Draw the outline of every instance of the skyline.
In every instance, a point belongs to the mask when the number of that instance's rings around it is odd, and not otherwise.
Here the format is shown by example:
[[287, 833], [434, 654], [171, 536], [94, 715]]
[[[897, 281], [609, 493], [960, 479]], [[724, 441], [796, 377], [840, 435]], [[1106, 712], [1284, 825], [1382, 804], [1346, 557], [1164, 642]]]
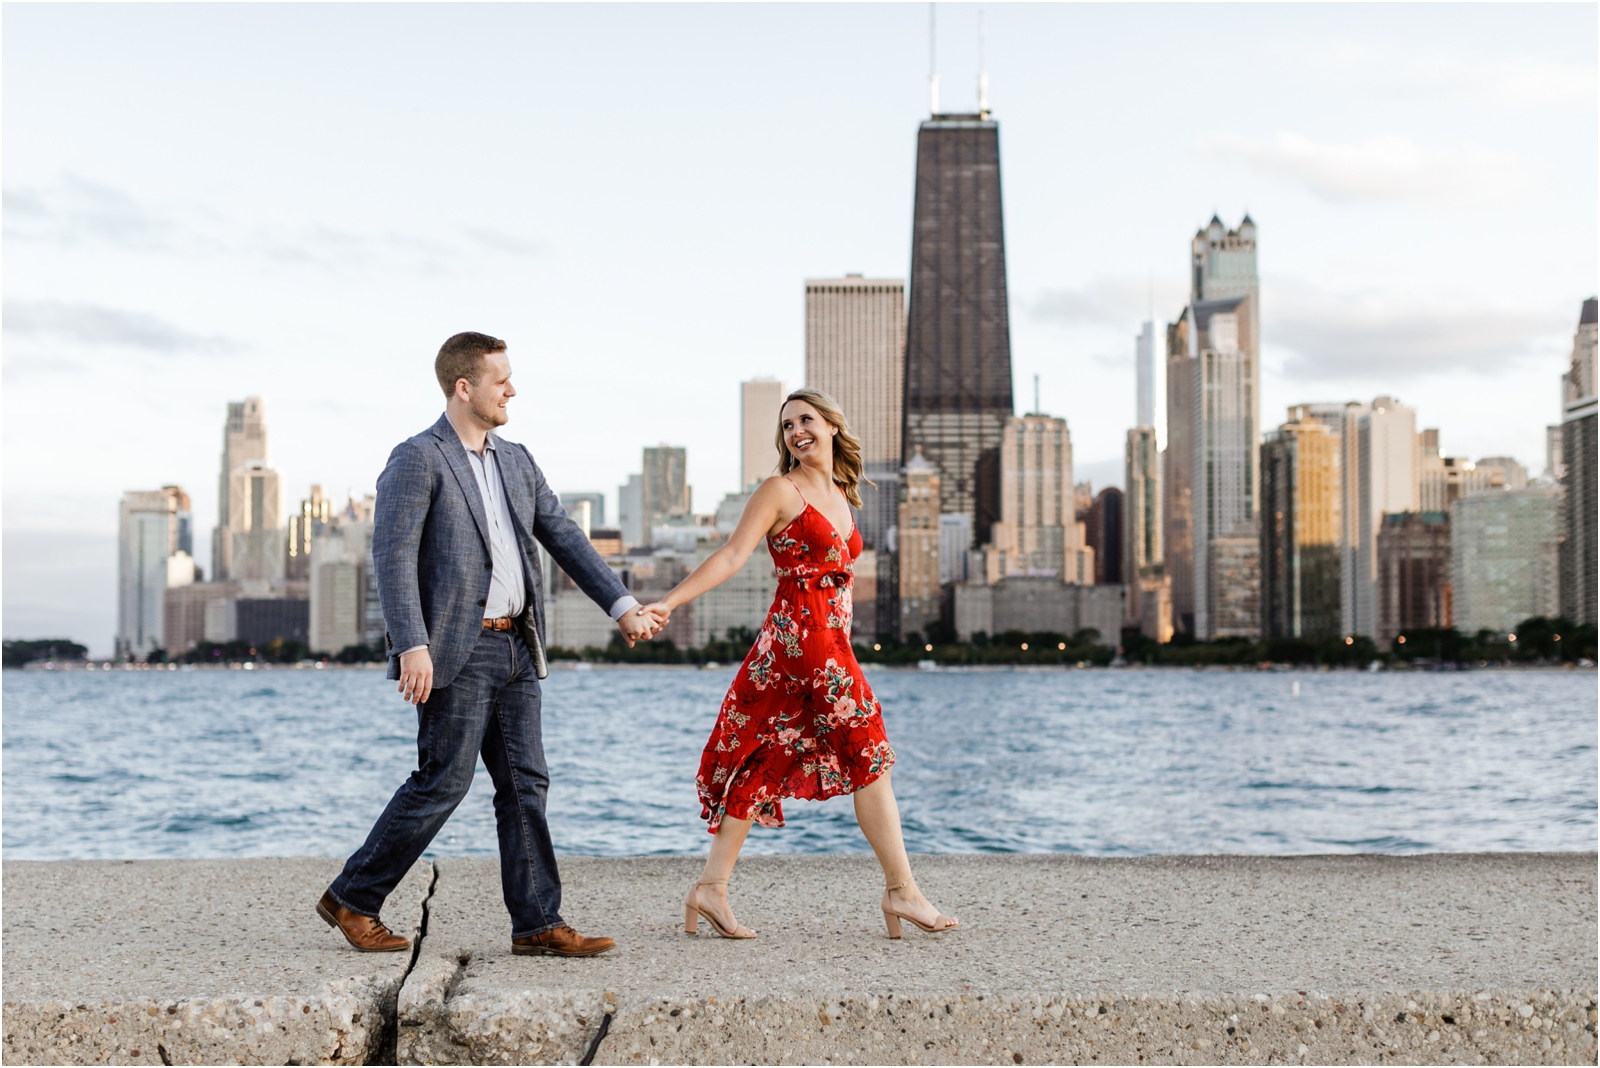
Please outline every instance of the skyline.
[[[738, 485], [738, 382], [763, 375], [801, 382], [805, 277], [908, 277], [915, 126], [926, 114], [926, 9], [906, 7], [634, 10], [625, 30], [580, 9], [296, 11], [93, 9], [93, 19], [28, 8], [8, 19], [6, 206], [6, 636], [68, 635], [108, 649], [111, 624], [61, 612], [113, 588], [115, 509], [122, 490], [180, 483], [211, 516], [222, 404], [260, 393], [275, 413], [272, 458], [291, 504], [315, 481], [337, 497], [370, 489], [389, 447], [438, 415], [431, 352], [455, 329], [483, 329], [508, 339], [521, 393], [507, 436], [532, 446], [557, 489], [615, 492], [648, 444], [686, 444], [698, 512]], [[1261, 228], [1264, 426], [1276, 426], [1287, 403], [1399, 396], [1456, 456], [1513, 455], [1538, 471], [1579, 301], [1594, 291], [1595, 173], [1592, 9], [1300, 12], [1277, 9], [1022, 9], [989, 7], [989, 97], [1001, 129], [1016, 386], [1040, 374], [1044, 410], [1069, 421], [1082, 477], [1118, 485], [1124, 432], [1134, 422], [1133, 339], [1151, 301], [1158, 327], [1182, 309], [1189, 236], [1216, 211], [1231, 225], [1247, 208]], [[1163, 80], [1194, 38], [1240, 50], [1239, 69], [1205, 72], [1226, 108], [1152, 148], [1149, 130], [1188, 101]], [[976, 72], [974, 8], [940, 5], [941, 107], [965, 108]], [[415, 63], [429, 34], [463, 40], [498, 26], [470, 92]], [[78, 416], [54, 467], [36, 461], [64, 391]], [[638, 112], [639, 89], [652, 82], [693, 99], [698, 112]], [[530, 39], [568, 42], [536, 76], [503, 61]], [[65, 53], [105, 60], [68, 85], [33, 92]], [[486, 176], [466, 197], [457, 176], [482, 133]], [[1333, 69], [1356, 79], [1339, 103], [1305, 84]], [[542, 110], [530, 91], [563, 83], [579, 88], [565, 109]], [[1264, 40], [1314, 41], [1297, 75]], [[779, 50], [785, 34], [803, 56], [833, 59], [824, 83]], [[328, 64], [364, 30], [385, 46]], [[1119, 62], [1149, 56], [1149, 84], [1130, 85]], [[1230, 81], [1289, 80], [1241, 97]], [[1189, 168], [1180, 180], [1151, 166], [1171, 156]], [[208, 152], [184, 155], [194, 128], [208, 133]], [[1387, 102], [1378, 124], [1363, 113], [1374, 97]]]

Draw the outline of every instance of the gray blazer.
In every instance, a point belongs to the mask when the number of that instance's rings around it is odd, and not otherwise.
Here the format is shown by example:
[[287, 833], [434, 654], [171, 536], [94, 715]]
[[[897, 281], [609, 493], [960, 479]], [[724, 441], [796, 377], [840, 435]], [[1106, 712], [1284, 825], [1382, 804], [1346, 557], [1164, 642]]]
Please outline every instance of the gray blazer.
[[[447, 687], [464, 665], [481, 634], [482, 609], [490, 586], [490, 553], [486, 512], [464, 447], [447, 416], [442, 415], [432, 427], [396, 446], [378, 480], [372, 549], [380, 602], [386, 627], [389, 679], [399, 679], [399, 653], [422, 644], [430, 647], [435, 687]], [[541, 679], [548, 675], [542, 574], [534, 538], [589, 597], [606, 611], [628, 592], [593, 548], [579, 526], [568, 517], [526, 448], [496, 437], [497, 448], [488, 454], [497, 458], [520, 549], [526, 587], [525, 610], [517, 622]]]

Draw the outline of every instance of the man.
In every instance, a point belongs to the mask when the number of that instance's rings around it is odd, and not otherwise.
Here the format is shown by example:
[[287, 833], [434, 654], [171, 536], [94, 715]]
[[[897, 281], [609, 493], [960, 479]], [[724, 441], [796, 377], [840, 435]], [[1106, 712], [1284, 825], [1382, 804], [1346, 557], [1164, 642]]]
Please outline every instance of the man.
[[511, 916], [513, 953], [590, 957], [614, 947], [613, 939], [581, 936], [560, 917], [561, 884], [544, 811], [549, 778], [542, 749], [540, 680], [547, 675], [541, 571], [535, 538], [574, 582], [615, 620], [628, 643], [653, 636], [654, 626], [562, 508], [527, 449], [491, 433], [507, 422], [506, 404], [515, 394], [505, 342], [480, 333], [460, 333], [445, 341], [434, 364], [447, 408], [433, 427], [395, 447], [378, 482], [372, 551], [389, 652], [389, 677], [418, 712], [418, 768], [396, 792], [364, 842], [317, 904], [318, 914], [361, 952], [400, 951], [411, 945], [379, 921], [380, 907], [468, 792], [480, 753], [493, 781], [504, 899]]

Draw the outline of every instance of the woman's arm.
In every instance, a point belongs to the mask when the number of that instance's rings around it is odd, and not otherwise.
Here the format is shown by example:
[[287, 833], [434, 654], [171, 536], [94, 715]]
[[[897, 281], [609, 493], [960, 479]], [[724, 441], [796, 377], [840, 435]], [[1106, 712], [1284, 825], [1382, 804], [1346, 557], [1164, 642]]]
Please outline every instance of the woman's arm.
[[661, 601], [641, 608], [640, 613], [656, 614], [663, 624], [672, 611], [724, 582], [739, 570], [762, 540], [786, 515], [785, 503], [792, 505], [793, 489], [776, 476], [766, 480], [751, 496], [732, 535]]

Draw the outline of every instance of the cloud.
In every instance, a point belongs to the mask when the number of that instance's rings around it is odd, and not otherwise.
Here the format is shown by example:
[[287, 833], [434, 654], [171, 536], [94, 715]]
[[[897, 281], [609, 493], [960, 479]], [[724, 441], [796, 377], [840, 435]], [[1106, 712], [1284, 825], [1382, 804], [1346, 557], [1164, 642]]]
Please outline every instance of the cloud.
[[52, 300], [5, 300], [3, 310], [3, 327], [5, 335], [60, 341], [85, 345], [122, 347], [163, 354], [225, 355], [239, 350], [238, 344], [220, 336], [205, 336], [189, 333], [153, 315], [81, 303], [68, 303]]
[[1201, 136], [1194, 145], [1201, 152], [1242, 162], [1258, 171], [1288, 180], [1333, 203], [1445, 201], [1456, 202], [1501, 198], [1527, 188], [1533, 181], [1533, 166], [1517, 157], [1471, 144], [1450, 150], [1424, 148], [1402, 135], [1382, 134], [1357, 143], [1320, 143], [1302, 134], [1281, 131], [1269, 139], [1253, 139], [1225, 132]]
[[465, 258], [465, 251], [458, 245], [408, 234], [393, 232], [366, 234], [320, 225], [311, 225], [294, 234], [261, 231], [239, 244], [237, 255], [256, 254], [278, 265], [315, 267], [330, 271], [353, 270], [395, 270], [427, 274], [452, 274], [456, 263]]
[[[1187, 297], [1186, 284], [1181, 277], [1162, 276], [1158, 277], [1103, 276], [1077, 288], [1045, 290], [1027, 305], [1028, 314], [1036, 320], [1066, 327], [1101, 327], [1127, 331], [1131, 339], [1142, 322], [1152, 317], [1151, 308], [1159, 309], [1183, 306]], [[1162, 320], [1159, 311], [1153, 316], [1158, 323]]]
[[109, 247], [132, 252], [253, 261], [277, 268], [312, 268], [327, 271], [382, 271], [435, 275], [456, 273], [472, 264], [485, 249], [503, 254], [526, 257], [541, 255], [545, 247], [538, 241], [490, 227], [462, 226], [439, 237], [392, 230], [364, 232], [311, 221], [293, 227], [250, 226], [219, 216], [201, 206], [155, 208], [122, 191], [69, 174], [46, 186], [5, 188], [3, 195], [3, 234], [7, 241], [50, 244], [65, 248]]
[[103, 244], [136, 251], [175, 251], [179, 243], [180, 227], [171, 219], [142, 206], [125, 193], [69, 174], [64, 176], [51, 188], [7, 188], [3, 194], [4, 237], [8, 240], [39, 241], [68, 246]]
[[1474, 296], [1427, 296], [1398, 292], [1330, 293], [1293, 280], [1268, 280], [1263, 284], [1262, 333], [1266, 351], [1282, 353], [1279, 374], [1299, 381], [1331, 381], [1379, 373], [1389, 379], [1462, 372], [1502, 377], [1519, 362], [1548, 355], [1551, 349], [1570, 344], [1571, 309], [1496, 304]]
[[486, 248], [510, 255], [530, 257], [535, 257], [543, 254], [545, 250], [544, 243], [523, 238], [497, 230], [482, 228], [466, 227], [463, 232], [474, 241]]

